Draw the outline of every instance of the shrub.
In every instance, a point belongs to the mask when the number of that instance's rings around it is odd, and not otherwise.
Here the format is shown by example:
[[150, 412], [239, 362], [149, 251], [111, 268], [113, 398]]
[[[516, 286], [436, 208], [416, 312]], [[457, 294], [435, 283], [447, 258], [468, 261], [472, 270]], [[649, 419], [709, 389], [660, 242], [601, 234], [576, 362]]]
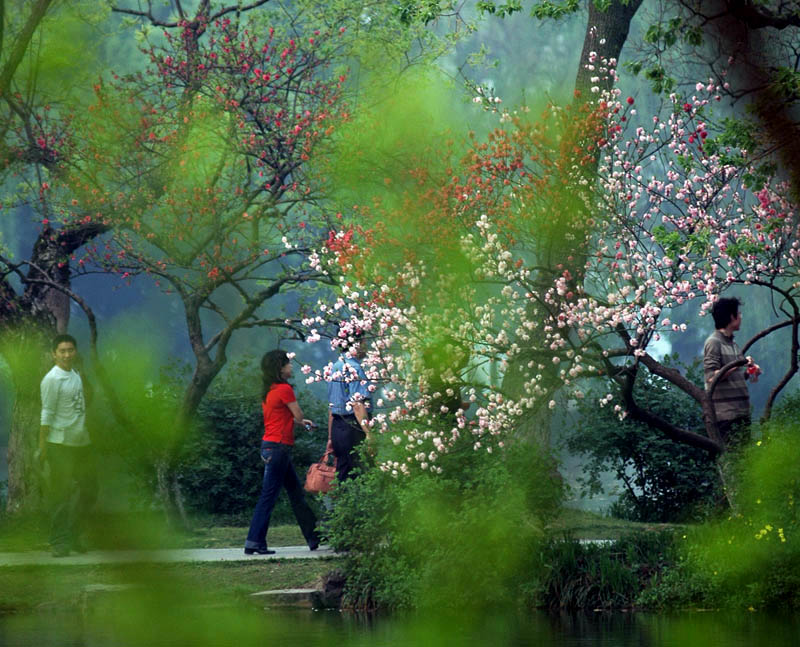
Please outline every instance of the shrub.
[[[660, 432], [642, 423], [626, 419], [621, 421], [610, 407], [599, 409], [594, 405], [600, 394], [590, 393], [578, 405], [580, 416], [575, 432], [567, 438], [566, 445], [571, 452], [587, 456], [589, 460], [584, 477], [578, 480], [587, 494], [602, 492], [602, 475], [609, 470], [623, 483], [625, 489], [611, 509], [613, 516], [634, 521], [653, 522], [675, 522], [703, 518], [718, 499], [718, 482], [714, 461], [707, 452], [671, 441]], [[686, 394], [658, 376], [649, 375], [636, 381], [635, 396], [641, 404], [663, 418], [683, 428], [702, 428], [701, 408]], [[696, 362], [686, 369], [687, 376], [698, 384], [701, 379], [701, 366]]]
[[334, 492], [334, 511], [327, 523], [328, 538], [337, 550], [349, 551], [346, 560], [347, 585], [345, 591], [345, 605], [356, 608], [447, 607], [484, 607], [512, 602], [536, 567], [544, 520], [556, 510], [561, 494], [561, 484], [553, 476], [552, 464], [530, 446], [519, 446], [506, 450], [504, 457], [472, 452], [469, 470], [444, 470], [445, 477], [424, 472], [398, 479], [374, 469], [337, 487]]
[[688, 606], [696, 604], [744, 608], [800, 608], [800, 515], [797, 502], [800, 497], [800, 470], [797, 458], [800, 454], [800, 399], [796, 396], [787, 401], [777, 412], [773, 422], [762, 427], [763, 439], [744, 450], [735, 471], [739, 478], [735, 488], [735, 510], [725, 517], [687, 532], [682, 542], [682, 559], [675, 570], [664, 575], [642, 598], [644, 603], [659, 605]]
[[601, 545], [588, 543], [584, 544], [569, 538], [549, 540], [542, 553], [543, 577], [538, 589], [531, 590], [528, 604], [554, 609], [609, 609], [628, 608], [634, 606], [638, 595], [653, 577], [674, 561], [675, 557], [673, 534], [666, 533], [637, 533], [622, 537], [617, 542]]

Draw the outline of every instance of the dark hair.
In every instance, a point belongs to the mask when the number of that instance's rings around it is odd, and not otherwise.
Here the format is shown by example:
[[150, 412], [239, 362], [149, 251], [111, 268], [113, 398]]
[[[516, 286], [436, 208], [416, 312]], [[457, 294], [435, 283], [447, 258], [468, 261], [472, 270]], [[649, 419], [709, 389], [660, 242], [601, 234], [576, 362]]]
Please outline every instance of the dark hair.
[[281, 376], [281, 369], [290, 361], [286, 352], [279, 349], [275, 349], [264, 354], [261, 361], [262, 379], [263, 390], [262, 399], [265, 399], [272, 385], [279, 383], [287, 383]]
[[51, 344], [51, 349], [54, 353], [60, 344], [67, 342], [72, 343], [77, 350], [77, 343], [74, 337], [68, 334], [59, 334], [54, 337]]
[[339, 325], [337, 335], [332, 344], [335, 349], [338, 348], [340, 353], [346, 353], [351, 347], [356, 345], [361, 342], [364, 336], [364, 331], [343, 320]]
[[716, 329], [725, 328], [738, 313], [741, 303], [739, 299], [735, 298], [720, 298], [712, 305], [712, 314]]

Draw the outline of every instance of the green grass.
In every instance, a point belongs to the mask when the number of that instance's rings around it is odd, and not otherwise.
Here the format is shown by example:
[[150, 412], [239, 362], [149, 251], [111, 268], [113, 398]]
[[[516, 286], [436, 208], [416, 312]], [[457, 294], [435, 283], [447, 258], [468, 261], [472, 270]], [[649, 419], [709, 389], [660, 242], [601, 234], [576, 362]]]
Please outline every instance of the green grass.
[[[213, 517], [194, 521], [196, 525], [192, 530], [176, 532], [165, 529], [160, 515], [147, 515], [143, 513], [124, 517], [98, 517], [89, 532], [90, 546], [104, 549], [155, 548], [214, 548], [243, 546], [248, 529], [246, 525], [230, 525], [230, 519], [220, 519], [220, 526]], [[590, 512], [566, 508], [547, 528], [554, 534], [569, 534], [578, 539], [617, 539], [623, 535], [638, 531], [655, 532], [683, 527], [673, 524], [637, 523], [606, 517]], [[0, 551], [47, 550], [46, 523], [37, 518], [13, 519], [5, 518], [0, 525]], [[306, 545], [297, 524], [285, 524], [271, 527], [267, 536], [269, 546], [281, 546]]]
[[569, 508], [564, 508], [558, 518], [549, 525], [548, 530], [555, 534], [568, 534], [577, 539], [618, 539], [622, 536], [635, 532], [659, 532], [684, 528], [685, 526], [674, 524], [644, 523], [634, 522], [602, 516], [592, 512]]
[[[247, 526], [212, 526], [204, 528], [197, 528], [190, 533], [179, 538], [180, 546], [187, 548], [215, 548], [243, 546], [248, 530]], [[294, 524], [273, 526], [268, 531], [267, 540], [269, 546], [305, 546], [305, 540], [298, 526]]]
[[[248, 530], [248, 526], [214, 525], [214, 519], [203, 519], [202, 524], [196, 520], [193, 529], [176, 531], [166, 527], [161, 516], [141, 513], [126, 515], [97, 515], [87, 530], [89, 547], [107, 550], [176, 548], [214, 548], [243, 546]], [[11, 552], [35, 550], [48, 550], [48, 522], [40, 517], [4, 518], [0, 521], [0, 552]], [[267, 539], [270, 546], [305, 546], [305, 541], [297, 524], [272, 526], [269, 530]]]
[[[0, 613], [30, 611], [38, 609], [62, 609], [82, 604], [86, 596], [85, 590], [92, 585], [125, 585], [126, 590], [114, 596], [136, 595], [143, 591], [173, 591], [176, 598], [195, 604], [225, 605], [252, 599], [250, 594], [264, 590], [314, 587], [325, 574], [341, 566], [341, 559], [331, 558], [300, 560], [257, 560], [238, 562], [156, 564], [112, 564], [84, 566], [62, 565], [48, 566], [0, 567]], [[90, 548], [114, 549], [139, 548], [199, 548], [242, 547], [247, 533], [247, 526], [212, 525], [187, 532], [167, 531], [157, 516], [134, 515], [124, 517], [97, 517], [89, 531]], [[5, 518], [0, 526], [0, 551], [48, 550], [46, 522], [39, 518]], [[300, 530], [296, 524], [275, 526], [269, 529], [268, 540], [271, 546], [306, 545]]]
[[326, 573], [340, 566], [340, 559], [329, 559], [202, 563], [101, 565], [85, 566], [33, 566], [0, 568], [0, 613], [71, 608], [82, 604], [88, 587], [99, 585], [126, 585], [125, 594], [154, 593], [174, 595], [175, 599], [198, 604], [227, 605], [256, 600], [249, 597], [252, 593], [264, 590], [315, 587]]

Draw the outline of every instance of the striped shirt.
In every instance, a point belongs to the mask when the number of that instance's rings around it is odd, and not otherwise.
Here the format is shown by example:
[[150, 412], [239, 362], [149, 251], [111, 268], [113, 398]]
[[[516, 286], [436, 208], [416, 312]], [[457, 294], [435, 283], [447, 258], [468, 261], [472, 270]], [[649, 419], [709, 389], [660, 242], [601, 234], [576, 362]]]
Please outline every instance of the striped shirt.
[[[713, 394], [712, 399], [718, 421], [732, 420], [750, 415], [750, 407], [745, 368], [740, 366], [718, 382]], [[733, 340], [733, 336], [729, 337], [717, 330], [708, 337], [704, 345], [704, 371], [706, 390], [717, 371], [723, 366], [735, 360], [744, 358], [738, 346]]]

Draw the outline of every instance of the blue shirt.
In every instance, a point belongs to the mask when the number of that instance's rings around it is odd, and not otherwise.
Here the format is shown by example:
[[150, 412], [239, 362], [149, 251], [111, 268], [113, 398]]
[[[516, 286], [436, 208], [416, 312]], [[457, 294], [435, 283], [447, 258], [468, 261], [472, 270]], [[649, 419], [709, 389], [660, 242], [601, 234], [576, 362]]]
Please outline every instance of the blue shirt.
[[352, 402], [363, 402], [368, 411], [371, 409], [371, 397], [370, 384], [358, 360], [348, 357], [341, 357], [332, 367], [328, 381], [328, 400], [331, 413], [338, 415], [353, 415]]

